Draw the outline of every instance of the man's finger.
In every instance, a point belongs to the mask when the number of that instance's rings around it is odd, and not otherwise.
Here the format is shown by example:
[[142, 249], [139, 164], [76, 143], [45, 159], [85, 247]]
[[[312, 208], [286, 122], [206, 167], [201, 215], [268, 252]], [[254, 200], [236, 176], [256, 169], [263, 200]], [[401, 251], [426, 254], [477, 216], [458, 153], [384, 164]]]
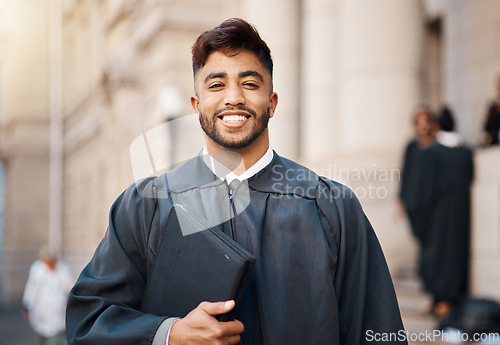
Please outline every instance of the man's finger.
[[236, 345], [240, 343], [241, 339], [242, 338], [238, 335], [233, 335], [235, 336], [231, 336], [227, 338], [226, 339], [227, 343], [232, 345]]
[[225, 322], [220, 322], [220, 326], [222, 327], [223, 333], [227, 336], [233, 336], [238, 335], [244, 332], [244, 327], [243, 323], [237, 320], [233, 321]]
[[203, 310], [210, 315], [214, 316], [224, 314], [230, 311], [234, 308], [235, 304], [236, 303], [232, 300], [229, 301], [217, 302], [210, 303], [212, 302], [202, 302], [200, 305], [201, 309]]

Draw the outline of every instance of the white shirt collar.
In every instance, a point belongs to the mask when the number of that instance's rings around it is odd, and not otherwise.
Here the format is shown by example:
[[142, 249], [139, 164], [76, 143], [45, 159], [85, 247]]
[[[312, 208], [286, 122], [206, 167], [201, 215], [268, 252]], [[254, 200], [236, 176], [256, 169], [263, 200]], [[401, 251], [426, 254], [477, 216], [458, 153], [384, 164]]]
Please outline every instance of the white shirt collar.
[[440, 130], [437, 134], [437, 141], [441, 144], [448, 147], [453, 148], [455, 148], [463, 145], [464, 141], [462, 137], [457, 133], [453, 132], [447, 132]]
[[202, 151], [203, 161], [207, 166], [219, 179], [224, 180], [229, 184], [236, 179], [242, 181], [248, 179], [256, 174], [266, 167], [273, 159], [273, 151], [270, 145], [265, 154], [254, 164], [240, 175], [237, 175], [231, 171], [221, 163], [219, 162], [210, 155], [205, 146]]

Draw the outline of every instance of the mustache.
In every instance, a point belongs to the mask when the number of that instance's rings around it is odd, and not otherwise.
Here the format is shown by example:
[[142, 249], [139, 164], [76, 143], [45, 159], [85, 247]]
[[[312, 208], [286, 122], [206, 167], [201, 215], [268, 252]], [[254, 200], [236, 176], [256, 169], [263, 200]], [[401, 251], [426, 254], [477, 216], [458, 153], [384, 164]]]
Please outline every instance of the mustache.
[[220, 113], [227, 111], [243, 111], [247, 112], [253, 116], [256, 117], [257, 115], [255, 111], [251, 109], [243, 107], [225, 107], [214, 112], [213, 117], [217, 117]]

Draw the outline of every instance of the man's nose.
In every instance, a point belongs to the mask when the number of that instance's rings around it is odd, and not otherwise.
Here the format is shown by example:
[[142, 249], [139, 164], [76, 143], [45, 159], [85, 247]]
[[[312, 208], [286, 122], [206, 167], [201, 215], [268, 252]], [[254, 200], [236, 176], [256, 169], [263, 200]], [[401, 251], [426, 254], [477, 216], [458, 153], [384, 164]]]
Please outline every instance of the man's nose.
[[225, 96], [224, 101], [225, 105], [233, 105], [231, 106], [241, 105], [245, 104], [245, 99], [243, 91], [238, 85], [232, 85], [227, 87]]

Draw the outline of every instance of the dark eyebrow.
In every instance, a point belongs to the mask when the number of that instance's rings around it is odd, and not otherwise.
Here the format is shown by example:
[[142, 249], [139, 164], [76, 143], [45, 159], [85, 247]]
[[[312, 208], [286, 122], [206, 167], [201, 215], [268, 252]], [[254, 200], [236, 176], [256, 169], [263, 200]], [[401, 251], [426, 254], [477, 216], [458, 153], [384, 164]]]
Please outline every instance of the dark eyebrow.
[[223, 72], [214, 72], [209, 74], [208, 74], [206, 78], [204, 79], [204, 83], [211, 79], [221, 78], [225, 78], [227, 77], [227, 73]]
[[245, 78], [243, 77], [253, 76], [258, 78], [259, 79], [263, 82], [263, 78], [261, 74], [253, 70], [248, 70], [250, 71], [246, 71], [239, 73], [239, 78]]
[[[258, 78], [259, 79], [263, 82], [263, 78], [261, 74], [256, 71], [252, 70], [247, 70], [249, 71], [240, 72], [238, 76], [240, 78], [244, 78], [249, 76], [253, 76]], [[204, 80], [204, 83], [212, 79], [221, 78], [227, 78], [227, 73], [223, 72], [214, 72], [209, 74], [208, 74]]]

